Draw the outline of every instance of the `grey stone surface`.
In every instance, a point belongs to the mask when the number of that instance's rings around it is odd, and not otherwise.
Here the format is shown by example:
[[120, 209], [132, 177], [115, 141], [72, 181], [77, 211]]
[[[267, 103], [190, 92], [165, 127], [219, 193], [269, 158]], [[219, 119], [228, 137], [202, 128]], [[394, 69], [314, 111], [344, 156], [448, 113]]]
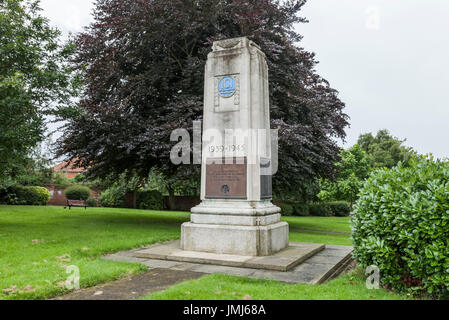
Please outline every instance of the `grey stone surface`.
[[265, 226], [253, 226], [206, 224], [185, 223], [182, 225], [181, 248], [188, 251], [210, 252], [220, 254], [232, 254], [246, 256], [261, 256], [274, 254], [288, 246], [288, 224], [284, 222], [278, 222], [278, 223]]
[[212, 274], [216, 273], [237, 276], [249, 276], [253, 274], [257, 271], [257, 269], [243, 268], [237, 267], [233, 267], [214, 265], [196, 265], [195, 267], [191, 269], [191, 271]]
[[339, 257], [344, 256], [353, 251], [352, 247], [344, 246], [337, 246], [339, 247], [334, 246], [326, 245], [327, 250], [326, 251], [326, 255], [329, 256], [335, 256]]
[[208, 224], [229, 225], [252, 226], [264, 226], [277, 223], [281, 221], [281, 214], [274, 214], [263, 216], [255, 216], [233, 215], [211, 214], [191, 214], [191, 223], [200, 224]]
[[307, 260], [307, 263], [312, 264], [334, 264], [338, 263], [341, 260], [344, 255], [340, 256], [332, 255], [317, 255], [312, 257]]
[[110, 260], [119, 261], [125, 261], [139, 263], [143, 263], [147, 260], [145, 258], [141, 258], [126, 256], [120, 256], [110, 255], [108, 259]]
[[293, 283], [309, 283], [309, 278], [307, 275], [299, 274], [295, 274], [290, 272], [286, 272], [266, 271], [259, 270], [249, 276], [249, 278], [257, 279], [270, 280], [278, 281], [283, 282], [295, 284]]
[[[152, 259], [136, 258], [135, 255], [140, 253], [145, 250], [155, 247], [160, 252], [162, 249], [160, 244], [157, 245], [128, 251], [106, 256], [103, 258], [119, 261], [139, 262], [144, 264], [150, 268], [163, 268], [178, 271], [194, 272], [205, 274], [212, 274], [216, 273], [237, 276], [243, 276], [256, 279], [263, 279], [279, 281], [287, 283], [297, 283], [316, 284], [324, 282], [337, 270], [351, 259], [352, 247], [326, 245], [325, 249], [315, 254], [303, 262], [287, 271], [263, 270], [265, 269], [235, 267], [210, 264], [198, 263]], [[168, 247], [172, 253], [177, 247], [179, 251], [179, 241], [172, 241], [165, 244]], [[310, 244], [304, 243], [290, 243], [290, 247], [295, 247], [299, 249], [304, 249], [310, 246]], [[254, 259], [259, 262], [265, 258], [265, 262], [269, 262], [272, 257], [246, 257], [249, 259]], [[289, 254], [287, 250], [278, 253], [279, 259], [284, 259]], [[233, 256], [223, 255], [223, 259], [232, 260]], [[210, 258], [210, 254], [205, 253], [205, 258]], [[242, 261], [245, 259], [237, 256]]]
[[197, 263], [227, 266], [252, 268], [269, 270], [286, 271], [303, 262], [317, 253], [324, 250], [325, 246], [321, 244], [304, 244], [292, 243], [289, 247], [270, 256], [247, 256], [226, 254], [222, 254], [194, 251], [181, 250], [179, 241], [172, 241], [162, 245], [158, 245], [133, 252], [133, 256], [139, 258], [158, 259], [174, 261]]
[[174, 261], [163, 260], [151, 259], [142, 259], [145, 261], [141, 262], [151, 269], [156, 268], [161, 268], [168, 269], [172, 268], [181, 264], [180, 262]]
[[170, 269], [174, 270], [183, 271], [193, 271], [194, 268], [197, 267], [197, 264], [184, 262], [185, 263], [179, 263], [176, 265], [170, 268]]

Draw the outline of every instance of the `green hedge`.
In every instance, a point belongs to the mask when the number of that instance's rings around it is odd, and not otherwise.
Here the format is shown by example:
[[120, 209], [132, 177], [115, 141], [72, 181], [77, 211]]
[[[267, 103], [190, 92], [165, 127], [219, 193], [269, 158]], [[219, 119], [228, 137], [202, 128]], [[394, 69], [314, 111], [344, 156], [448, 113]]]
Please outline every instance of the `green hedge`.
[[344, 201], [325, 202], [313, 203], [309, 204], [299, 203], [291, 201], [278, 201], [277, 204], [282, 209], [281, 214], [285, 216], [292, 216], [290, 215], [299, 216], [322, 216], [327, 217], [331, 216], [344, 217], [349, 216], [351, 212], [351, 208], [349, 203]]
[[71, 186], [65, 190], [65, 195], [68, 200], [82, 200], [86, 201], [90, 196], [91, 192], [90, 188], [89, 188], [85, 186]]
[[328, 217], [332, 215], [332, 212], [330, 207], [328, 203], [311, 203], [313, 204], [309, 204], [309, 212], [311, 216], [319, 216]]
[[8, 193], [8, 197], [7, 204], [14, 205], [47, 205], [47, 204], [51, 197], [50, 192], [46, 188], [37, 186], [24, 186], [16, 185], [9, 188]]
[[87, 198], [86, 204], [90, 207], [97, 207], [97, 199], [93, 198], [89, 198], [88, 200]]
[[411, 293], [426, 293], [439, 298], [449, 298], [449, 162], [435, 161], [431, 158], [419, 158], [412, 160], [407, 168], [400, 165], [392, 169], [381, 169], [371, 174], [361, 191], [361, 197], [355, 204], [352, 221], [352, 237], [355, 249], [354, 256], [362, 266], [376, 265], [379, 269], [381, 274], [381, 283], [394, 289]]
[[349, 202], [341, 201], [335, 201], [333, 202], [328, 202], [327, 204], [329, 208], [332, 213], [332, 215], [339, 217], [346, 217], [350, 215], [351, 211], [351, 207]]
[[297, 216], [309, 216], [310, 214], [309, 206], [306, 204], [297, 203], [293, 205], [294, 211], [294, 215]]
[[292, 216], [294, 212], [294, 207], [290, 204], [286, 203], [282, 203], [278, 206], [281, 208], [281, 214], [284, 216]]
[[136, 202], [137, 208], [141, 209], [158, 210], [164, 210], [165, 208], [165, 203], [163, 195], [159, 192], [154, 190], [150, 190], [146, 191], [139, 191], [137, 195], [137, 200]]

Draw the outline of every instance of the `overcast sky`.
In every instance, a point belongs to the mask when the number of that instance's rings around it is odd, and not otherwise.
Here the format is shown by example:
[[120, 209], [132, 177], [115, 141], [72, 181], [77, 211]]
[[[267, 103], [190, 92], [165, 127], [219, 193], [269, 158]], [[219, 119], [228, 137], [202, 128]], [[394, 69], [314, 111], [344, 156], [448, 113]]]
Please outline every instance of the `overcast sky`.
[[[406, 144], [414, 148], [421, 153], [431, 153], [439, 157], [449, 157], [449, 17], [449, 0], [309, 0], [303, 9], [303, 15], [311, 22], [298, 26], [298, 32], [304, 36], [302, 45], [306, 50], [314, 52], [319, 63], [316, 71], [330, 82], [332, 87], [340, 91], [340, 97], [347, 105], [346, 112], [351, 118], [351, 126], [347, 131], [347, 146], [354, 144], [361, 133], [376, 132], [380, 129], [386, 128], [394, 135], [402, 139], [407, 138]], [[78, 32], [92, 20], [93, 0], [42, 0], [41, 4], [45, 15], [66, 34]]]

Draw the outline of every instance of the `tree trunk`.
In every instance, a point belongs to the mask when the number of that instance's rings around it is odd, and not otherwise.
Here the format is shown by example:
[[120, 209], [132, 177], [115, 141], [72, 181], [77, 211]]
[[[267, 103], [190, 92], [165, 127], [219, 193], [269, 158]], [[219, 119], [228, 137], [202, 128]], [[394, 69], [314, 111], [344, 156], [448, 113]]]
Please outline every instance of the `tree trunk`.
[[168, 204], [169, 210], [174, 210], [176, 209], [175, 200], [175, 196], [174, 189], [170, 187], [168, 187], [169, 199]]
[[132, 204], [132, 206], [135, 210], [137, 207], [137, 190], [134, 190], [133, 193]]

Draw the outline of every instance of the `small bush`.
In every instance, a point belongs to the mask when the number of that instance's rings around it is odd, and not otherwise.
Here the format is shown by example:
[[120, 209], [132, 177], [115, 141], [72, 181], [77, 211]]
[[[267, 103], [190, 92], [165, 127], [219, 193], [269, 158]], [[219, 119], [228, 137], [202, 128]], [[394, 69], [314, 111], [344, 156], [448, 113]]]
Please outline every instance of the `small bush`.
[[309, 204], [309, 214], [312, 216], [317, 216], [328, 217], [332, 215], [332, 212], [328, 204], [326, 203], [311, 203], [313, 204]]
[[292, 205], [291, 204], [283, 203], [281, 205], [280, 203], [281, 213], [284, 216], [292, 216], [294, 212], [294, 209]]
[[163, 195], [159, 192], [154, 190], [149, 190], [145, 191], [139, 191], [137, 195], [136, 205], [138, 209], [159, 210], [164, 210], [165, 208], [165, 204]]
[[83, 186], [74, 186], [67, 188], [65, 191], [65, 195], [68, 200], [82, 200], [86, 201], [90, 196], [91, 192], [90, 188]]
[[345, 217], [349, 216], [351, 212], [351, 208], [349, 203], [344, 201], [337, 201], [333, 202], [328, 202], [327, 205], [328, 205], [330, 210], [332, 213], [332, 215], [339, 217]]
[[86, 200], [86, 204], [90, 207], [97, 207], [97, 199], [93, 198], [90, 198]]
[[11, 187], [8, 191], [9, 195], [8, 196], [8, 204], [13, 205], [47, 205], [47, 204], [51, 197], [50, 193], [47, 189], [43, 187], [33, 186], [23, 186], [18, 185]]
[[298, 203], [293, 205], [294, 209], [294, 215], [297, 216], [309, 216], [309, 206], [306, 204], [302, 204]]
[[352, 222], [352, 238], [355, 248], [354, 255], [361, 266], [377, 265], [381, 273], [381, 284], [397, 290], [411, 293], [428, 294], [435, 298], [449, 298], [449, 162], [435, 161], [431, 158], [419, 158], [411, 160], [408, 168], [399, 165], [392, 169], [380, 169], [371, 174], [361, 191], [361, 195], [354, 207]]

